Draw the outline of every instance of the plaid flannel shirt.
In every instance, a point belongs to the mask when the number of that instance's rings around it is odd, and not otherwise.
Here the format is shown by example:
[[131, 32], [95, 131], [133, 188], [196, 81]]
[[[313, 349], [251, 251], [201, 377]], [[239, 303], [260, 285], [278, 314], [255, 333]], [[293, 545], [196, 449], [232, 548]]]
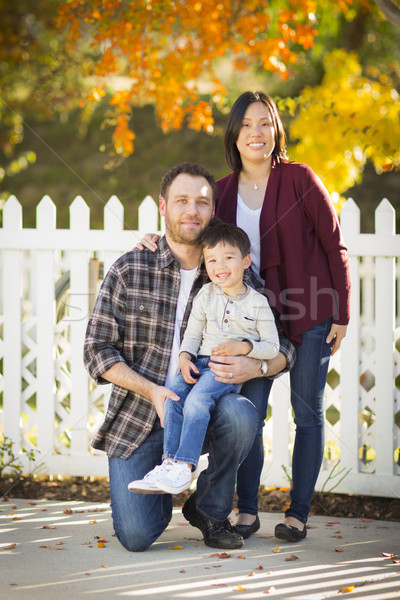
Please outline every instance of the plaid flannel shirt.
[[[180, 265], [173, 256], [164, 236], [159, 240], [157, 252], [134, 250], [123, 255], [112, 265], [103, 282], [87, 327], [84, 349], [84, 363], [92, 379], [98, 384], [110, 383], [101, 376], [116, 363], [123, 362], [146, 378], [160, 385], [164, 385], [169, 363], [174, 333], [176, 309], [180, 285]], [[113, 384], [106, 416], [92, 443], [93, 447], [105, 451], [110, 456], [128, 459], [143, 442], [152, 430], [157, 414], [152, 402], [136, 392], [132, 392]], [[186, 327], [193, 299], [204, 283], [209, 281], [203, 262], [199, 267], [188, 301], [181, 329], [181, 340]], [[280, 340], [280, 350], [287, 358], [287, 371], [293, 367], [295, 359], [294, 347], [284, 335], [279, 322], [277, 323]], [[255, 279], [247, 282], [254, 285]], [[252, 278], [250, 272], [246, 277]]]

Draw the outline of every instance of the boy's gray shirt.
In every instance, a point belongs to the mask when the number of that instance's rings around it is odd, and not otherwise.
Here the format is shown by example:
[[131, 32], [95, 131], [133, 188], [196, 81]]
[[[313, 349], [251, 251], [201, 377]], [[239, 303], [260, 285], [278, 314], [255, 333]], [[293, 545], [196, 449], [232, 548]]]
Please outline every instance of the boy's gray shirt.
[[211, 356], [211, 350], [219, 344], [232, 340], [241, 341], [247, 340], [253, 345], [247, 356], [258, 359], [270, 359], [276, 357], [279, 351], [279, 339], [272, 311], [266, 298], [255, 290], [247, 286], [247, 293], [239, 297], [228, 296], [215, 284], [211, 282], [203, 286], [194, 299], [180, 351], [185, 351], [196, 357], [200, 355]]

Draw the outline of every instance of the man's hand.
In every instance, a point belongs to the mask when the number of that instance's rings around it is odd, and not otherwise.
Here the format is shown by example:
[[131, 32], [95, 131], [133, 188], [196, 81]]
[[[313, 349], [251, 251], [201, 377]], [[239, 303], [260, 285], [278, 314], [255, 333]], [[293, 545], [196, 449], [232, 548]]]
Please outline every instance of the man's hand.
[[[243, 383], [254, 378], [261, 377], [261, 360], [243, 356], [218, 356], [218, 362], [213, 359], [209, 364], [210, 369], [216, 376], [216, 380], [225, 383]], [[268, 366], [268, 375], [274, 375], [278, 373], [286, 367], [286, 358], [281, 352], [274, 359], [267, 360]]]
[[164, 428], [165, 400], [169, 398], [174, 401], [178, 401], [180, 398], [176, 393], [169, 389], [163, 386], [159, 386], [154, 383], [150, 390], [149, 398], [153, 403], [159, 417], [162, 428]]
[[159, 234], [154, 234], [146, 233], [139, 243], [138, 241], [136, 245], [133, 249], [137, 249], [141, 251], [143, 251], [145, 247], [146, 248], [153, 252], [157, 251], [157, 242], [160, 238]]
[[216, 347], [211, 350], [211, 356], [236, 356], [245, 355], [249, 353], [252, 349], [252, 344], [247, 341], [238, 341], [232, 340], [220, 344]]
[[186, 383], [190, 384], [194, 384], [197, 382], [197, 378], [193, 377], [192, 372], [199, 374], [199, 371], [195, 364], [192, 362], [190, 353], [185, 352], [181, 352], [179, 356], [179, 362], [181, 373]]
[[333, 340], [332, 350], [331, 351], [331, 355], [335, 354], [335, 353], [339, 348], [341, 344], [342, 339], [346, 336], [347, 329], [347, 325], [341, 325], [333, 323], [330, 331], [326, 340], [328, 344]]

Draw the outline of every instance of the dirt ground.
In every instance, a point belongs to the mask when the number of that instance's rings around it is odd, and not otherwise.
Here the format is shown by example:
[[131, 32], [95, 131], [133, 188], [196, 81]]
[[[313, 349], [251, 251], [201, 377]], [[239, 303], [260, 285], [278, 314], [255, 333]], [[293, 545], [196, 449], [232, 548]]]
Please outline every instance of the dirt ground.
[[[36, 477], [0, 478], [0, 501], [15, 498], [61, 500], [80, 500], [90, 502], [109, 502], [109, 486], [107, 478], [98, 478], [91, 480], [87, 478], [71, 478], [53, 479], [43, 476]], [[311, 514], [339, 517], [352, 517], [394, 521], [400, 521], [400, 499], [392, 498], [350, 495], [330, 493], [325, 494], [316, 492], [314, 496], [311, 507]], [[281, 488], [260, 488], [259, 497], [259, 511], [282, 513], [289, 500], [289, 490]], [[174, 497], [174, 506], [182, 506], [188, 495], [187, 491]]]

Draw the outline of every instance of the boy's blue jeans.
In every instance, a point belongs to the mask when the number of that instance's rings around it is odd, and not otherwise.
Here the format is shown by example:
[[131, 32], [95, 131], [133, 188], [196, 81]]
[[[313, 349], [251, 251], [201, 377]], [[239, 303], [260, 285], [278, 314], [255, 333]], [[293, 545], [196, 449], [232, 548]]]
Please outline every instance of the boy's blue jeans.
[[199, 371], [199, 378], [195, 384], [186, 383], [181, 373], [178, 373], [173, 382], [171, 389], [180, 397], [179, 401], [166, 400], [165, 404], [164, 431], [164, 444], [163, 459], [171, 458], [181, 462], [192, 464], [195, 471], [201, 453], [211, 413], [220, 397], [230, 392], [238, 392], [240, 387], [236, 384], [225, 384], [215, 380], [215, 375], [209, 368], [210, 357], [201, 357], [196, 360], [195, 364]]

